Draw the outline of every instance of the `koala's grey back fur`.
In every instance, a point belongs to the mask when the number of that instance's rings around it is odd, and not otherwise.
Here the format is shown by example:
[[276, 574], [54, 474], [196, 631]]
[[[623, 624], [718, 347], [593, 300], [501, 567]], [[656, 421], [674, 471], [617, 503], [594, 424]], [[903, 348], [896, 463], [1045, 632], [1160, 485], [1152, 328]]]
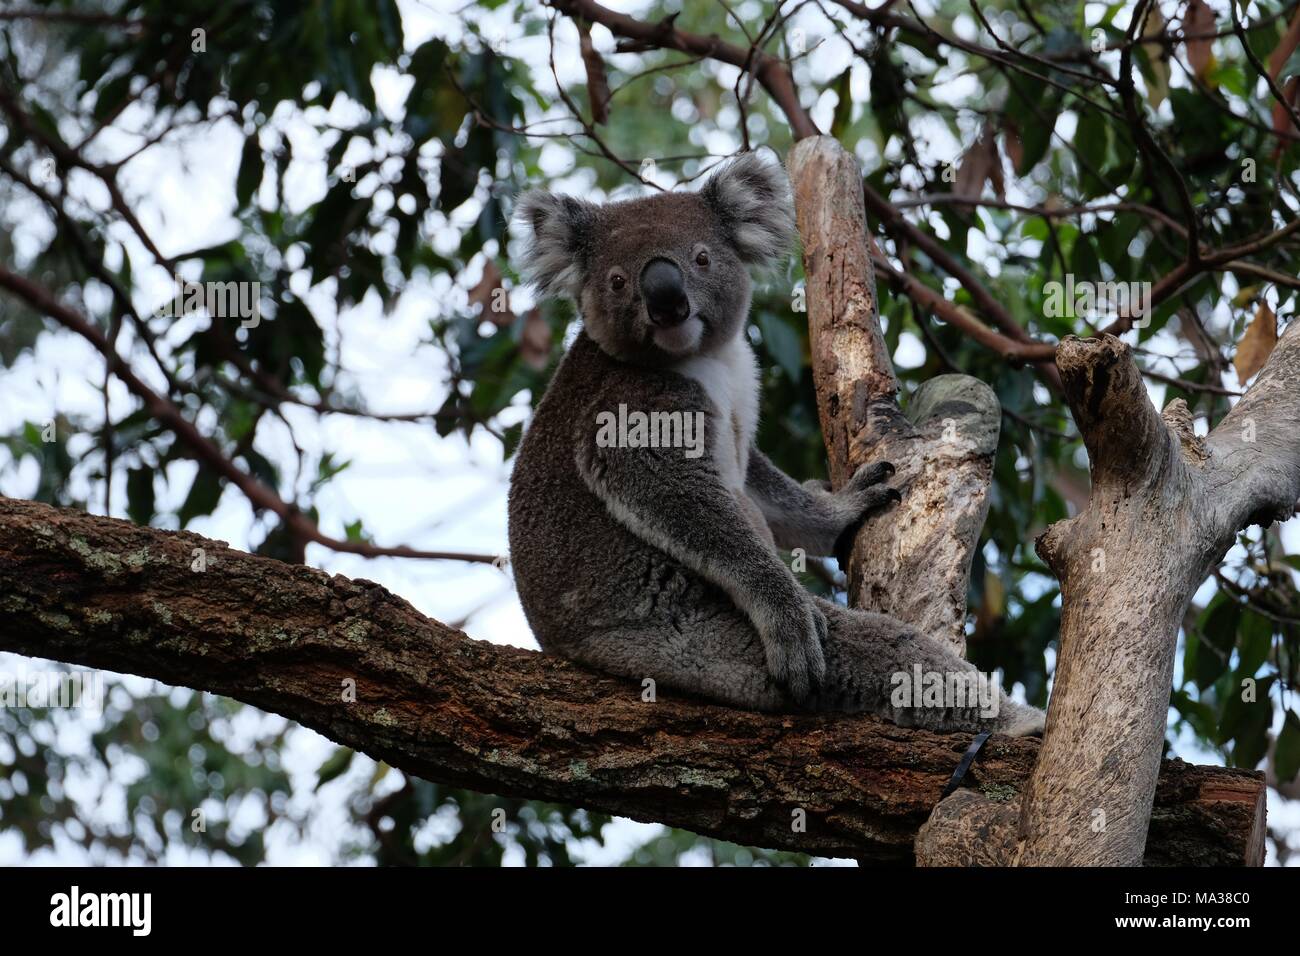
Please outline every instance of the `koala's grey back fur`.
[[[712, 381], [697, 369], [735, 369], [715, 357], [750, 353], [742, 335], [751, 297], [747, 266], [765, 263], [788, 248], [793, 223], [785, 174], [750, 155], [715, 173], [699, 193], [672, 193], [601, 206], [565, 197], [531, 194], [519, 202], [519, 214], [534, 237], [527, 259], [539, 288], [576, 298], [585, 324], [556, 372], [519, 449], [511, 481], [509, 523], [511, 555], [522, 606], [542, 648], [609, 672], [752, 709], [804, 708], [878, 713], [903, 724], [945, 729], [1000, 729], [1021, 734], [1041, 729], [1042, 713], [1002, 698], [996, 719], [981, 718], [977, 706], [900, 708], [891, 705], [892, 675], [901, 672], [969, 673], [975, 669], [942, 644], [887, 616], [844, 608], [808, 594], [779, 558], [777, 546], [825, 554], [868, 513], [898, 497], [881, 483], [893, 469], [866, 469], [837, 494], [790, 480], [752, 444], [753, 424], [723, 395], [744, 395], [748, 383]], [[642, 411], [705, 415], [705, 453], [692, 459], [679, 447], [605, 447], [597, 442], [597, 416], [620, 407]], [[651, 261], [668, 261], [680, 276], [691, 316], [671, 329], [655, 324], [638, 292]]]

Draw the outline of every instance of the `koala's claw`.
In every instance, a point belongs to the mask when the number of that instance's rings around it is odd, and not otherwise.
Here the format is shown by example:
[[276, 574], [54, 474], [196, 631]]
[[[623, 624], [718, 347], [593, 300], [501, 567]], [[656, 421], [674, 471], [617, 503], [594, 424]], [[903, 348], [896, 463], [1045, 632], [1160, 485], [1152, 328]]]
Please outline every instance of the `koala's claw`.
[[890, 461], [880, 461], [860, 467], [853, 477], [850, 483], [853, 488], [860, 489], [877, 484], [893, 476], [897, 472], [895, 467]]
[[[888, 506], [902, 502], [901, 492], [891, 487], [871, 486], [854, 492], [854, 518], [846, 524], [835, 540], [832, 552], [837, 559], [841, 569], [847, 572], [849, 553], [858, 532], [871, 514]], [[885, 462], [880, 464], [888, 467], [892, 474], [893, 468], [891, 464]]]
[[865, 517], [869, 512], [881, 509], [893, 503], [900, 503], [902, 499], [901, 491], [892, 487], [873, 487], [862, 496], [862, 516]]

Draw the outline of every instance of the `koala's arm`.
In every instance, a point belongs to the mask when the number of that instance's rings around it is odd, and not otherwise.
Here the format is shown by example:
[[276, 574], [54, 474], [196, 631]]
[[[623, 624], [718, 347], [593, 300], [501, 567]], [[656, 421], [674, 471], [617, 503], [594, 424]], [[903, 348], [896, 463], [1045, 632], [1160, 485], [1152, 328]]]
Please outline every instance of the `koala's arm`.
[[[752, 622], [763, 645], [769, 672], [797, 701], [806, 701], [817, 689], [826, 673], [822, 645], [826, 635], [827, 621], [806, 590], [753, 529], [734, 494], [722, 484], [710, 453], [691, 459], [682, 448], [641, 448], [599, 447], [590, 425], [580, 424], [576, 463], [586, 485], [603, 501], [612, 517], [635, 535], [722, 589]], [[662, 410], [684, 407], [681, 401], [664, 402]], [[594, 410], [585, 421], [594, 421]]]
[[880, 483], [895, 473], [889, 462], [879, 462], [860, 468], [846, 487], [835, 493], [825, 490], [819, 482], [812, 481], [800, 484], [783, 472], [756, 447], [751, 447], [746, 478], [746, 491], [759, 506], [779, 547], [787, 549], [802, 548], [808, 554], [824, 557], [840, 552], [846, 535], [850, 538], [870, 512], [899, 499], [899, 492]]

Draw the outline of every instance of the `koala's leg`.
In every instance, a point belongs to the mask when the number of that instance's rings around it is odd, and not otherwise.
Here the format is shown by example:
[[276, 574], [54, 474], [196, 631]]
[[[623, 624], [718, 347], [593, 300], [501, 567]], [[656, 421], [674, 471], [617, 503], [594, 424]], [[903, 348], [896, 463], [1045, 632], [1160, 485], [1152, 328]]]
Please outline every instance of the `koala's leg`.
[[[814, 706], [821, 711], [874, 712], [902, 726], [913, 726], [939, 731], [991, 731], [1016, 735], [1042, 733], [1044, 714], [1041, 710], [1017, 703], [944, 644], [887, 615], [851, 609], [819, 598], [816, 603], [828, 621], [828, 638], [824, 645], [827, 673]], [[926, 697], [926, 683], [942, 680], [943, 694]]]
[[794, 710], [794, 703], [771, 676], [759, 635], [747, 618], [732, 608], [688, 622], [668, 623], [639, 623], [595, 633], [563, 646], [563, 655], [605, 672], [627, 677], [639, 683], [628, 692], [641, 694], [646, 678], [654, 680], [657, 689], [674, 689], [744, 709], [764, 711]]
[[[894, 673], [906, 673], [912, 681], [917, 663], [923, 673], [977, 675], [977, 669], [940, 643], [888, 616], [853, 610], [817, 598], [829, 625], [824, 647], [827, 669], [822, 688], [810, 705], [813, 710], [850, 713], [875, 713], [899, 724], [941, 731], [991, 731], [1020, 735], [1042, 732], [1042, 711], [1013, 702], [997, 687], [995, 707], [986, 683], [983, 707], [972, 690], [968, 706], [926, 706], [922, 695], [918, 707], [896, 707], [892, 702]], [[567, 644], [561, 652], [580, 663], [639, 682], [628, 693], [642, 693], [644, 679], [653, 679], [658, 687], [678, 690], [733, 706], [760, 711], [791, 711], [800, 709], [771, 677], [758, 634], [746, 617], [730, 607], [675, 623], [639, 623], [593, 633]]]

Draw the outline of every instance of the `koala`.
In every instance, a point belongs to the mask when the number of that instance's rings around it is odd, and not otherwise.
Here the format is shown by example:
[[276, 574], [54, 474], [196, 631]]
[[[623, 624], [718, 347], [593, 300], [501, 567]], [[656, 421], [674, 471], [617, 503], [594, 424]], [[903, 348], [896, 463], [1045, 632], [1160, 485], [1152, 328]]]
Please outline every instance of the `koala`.
[[[791, 247], [795, 227], [789, 183], [782, 168], [749, 152], [717, 169], [696, 192], [671, 192], [604, 204], [534, 190], [519, 198], [515, 218], [529, 235], [522, 269], [542, 295], [571, 297], [583, 326], [559, 366], [518, 449], [509, 492], [509, 541], [520, 601], [542, 649], [612, 674], [659, 684], [736, 707], [766, 711], [873, 712], [903, 725], [950, 731], [1040, 732], [1043, 712], [1011, 701], [998, 687], [994, 706], [895, 706], [896, 673], [975, 674], [975, 668], [940, 642], [889, 616], [845, 607], [808, 593], [779, 556], [778, 547], [829, 556], [872, 514], [898, 500], [889, 463], [865, 465], [845, 487], [833, 492], [817, 481], [801, 484], [782, 472], [755, 444], [759, 405], [759, 372], [744, 330], [751, 303], [750, 269], [775, 264]], [[613, 421], [634, 423], [611, 441]]]

